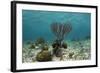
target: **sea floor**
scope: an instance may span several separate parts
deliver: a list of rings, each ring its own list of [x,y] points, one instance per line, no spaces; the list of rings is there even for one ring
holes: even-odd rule
[[[88,40],[74,41],[69,41],[71,40],[66,41],[66,42],[68,46],[66,49],[62,48],[63,55],[60,57],[56,57],[54,54],[52,57],[52,61],[70,61],[74,60],[72,61],[77,60],[87,60],[91,59],[91,43],[90,39],[86,39]],[[22,62],[24,63],[28,63],[39,62],[36,60],[36,56],[41,50],[42,49],[38,46],[37,46],[34,48],[29,49],[30,45],[31,44],[23,43],[22,54]],[[48,46],[49,47],[49,51],[52,51],[53,49],[50,43]]]

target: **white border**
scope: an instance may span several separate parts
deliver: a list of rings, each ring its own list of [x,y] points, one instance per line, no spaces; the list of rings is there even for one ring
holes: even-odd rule
[[[16,30],[17,35],[17,39],[16,44],[17,42],[16,46],[17,45],[16,49],[17,55],[16,54],[17,60],[16,58],[17,64],[16,62],[17,66],[17,70],[26,69],[31,69],[46,68],[59,67],[63,67],[78,66],[93,65],[95,65],[96,62],[95,61],[96,53],[95,55],[96,51],[95,45],[96,47],[95,40],[96,42],[95,37],[96,39],[95,34],[95,27],[96,29],[95,22],[96,24],[95,18],[96,12],[95,12],[96,10],[95,9],[87,8],[71,7],[63,6],[65,7],[61,6],[63,7],[57,6],[51,6],[39,5],[35,5],[21,4],[17,4],[17,13],[16,11],[17,15],[17,25],[16,23],[17,27],[17,32]],[[39,62],[35,63],[22,63],[22,9],[31,10],[40,10],[53,11],[57,11],[72,12],[78,12],[91,13],[91,33],[92,31],[91,36],[91,60],[75,61],[67,61],[61,62],[63,61],[59,62],[47,62],[37,63]]]

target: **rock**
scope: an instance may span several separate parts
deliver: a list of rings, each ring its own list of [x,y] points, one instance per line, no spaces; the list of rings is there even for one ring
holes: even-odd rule
[[[42,50],[48,50],[48,46],[44,46],[43,45]]]
[[[57,56],[55,57],[60,57],[62,53],[62,52],[61,48],[60,50],[61,46],[59,43],[56,42],[52,44],[53,50],[53,55]]]
[[[36,60],[40,62],[51,61],[52,60],[52,56],[51,53],[47,50],[43,50],[39,52],[36,57]]]
[[[32,44],[33,42],[29,40],[29,41],[26,42],[26,44]]]
[[[44,38],[42,37],[40,37],[36,39],[35,44],[36,45],[38,46],[40,44],[44,44],[46,42]]]
[[[30,49],[34,49],[35,47],[34,43],[33,45],[32,43],[29,48]]]
[[[59,49],[53,49],[53,54],[57,57],[61,57],[62,55],[62,48],[57,48]]]
[[[59,43],[54,43],[53,42],[52,47],[57,49],[58,47],[59,49],[60,45]]]
[[[69,55],[70,60],[72,57],[73,59],[74,52],[70,52]]]
[[[67,43],[63,43],[62,46],[64,49],[67,49]]]
[[[52,44],[53,50],[53,54],[57,57],[61,57],[62,55],[62,53],[63,49],[61,48],[67,49],[67,44],[63,42],[62,44],[57,43],[59,42],[55,42]]]

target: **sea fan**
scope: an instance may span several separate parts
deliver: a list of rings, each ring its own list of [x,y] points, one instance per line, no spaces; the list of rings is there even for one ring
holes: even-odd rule
[[[59,23],[55,22],[57,23],[52,23],[51,25],[51,29],[54,35],[56,36],[57,40],[62,41],[67,34],[72,30],[72,27],[70,23]]]

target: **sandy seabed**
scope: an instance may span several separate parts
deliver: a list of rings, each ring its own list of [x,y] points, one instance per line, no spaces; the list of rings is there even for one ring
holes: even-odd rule
[[[72,61],[77,60],[87,60],[91,59],[91,43],[90,39],[85,39],[87,40],[75,41],[71,41],[69,40],[66,42],[68,46],[67,49],[62,48],[63,55],[60,57],[52,56],[52,61],[67,61],[74,60]],[[22,62],[25,63],[30,63],[39,62],[36,60],[36,56],[41,50],[42,49],[37,46],[35,48],[29,49],[30,44],[23,43],[22,54]],[[48,48],[49,46],[49,50],[52,54],[51,50],[52,52],[53,49],[50,43],[49,45]]]

